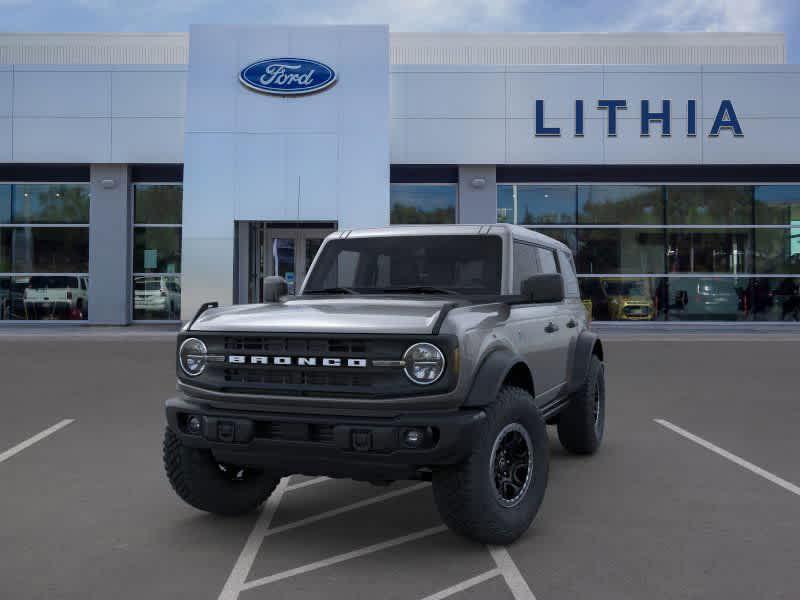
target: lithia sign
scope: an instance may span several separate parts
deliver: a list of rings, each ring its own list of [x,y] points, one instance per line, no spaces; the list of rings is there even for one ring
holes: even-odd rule
[[[640,137],[649,137],[652,123],[660,123],[661,137],[670,137],[672,132],[671,125],[671,100],[662,100],[661,111],[657,112],[651,111],[649,100],[641,100],[640,119]],[[736,138],[744,135],[731,100],[725,99],[720,102],[716,116],[708,133],[709,137],[718,137],[721,131],[730,131]],[[607,137],[617,137],[617,112],[628,108],[627,101],[623,99],[612,100],[600,99],[595,109],[607,112]],[[544,100],[538,98],[535,102],[535,137],[561,137],[561,127],[546,126]],[[690,137],[697,136],[697,100],[689,99],[686,105],[687,122],[685,136]],[[584,101],[578,98],[575,102],[574,136],[581,138],[584,134]]]

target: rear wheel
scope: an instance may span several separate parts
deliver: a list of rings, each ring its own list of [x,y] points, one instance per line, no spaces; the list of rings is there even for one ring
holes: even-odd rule
[[[558,433],[559,439],[564,448],[574,454],[592,454],[597,451],[602,441],[605,425],[605,396],[604,365],[597,356],[592,354],[586,380],[580,390],[574,394],[566,408],[560,413],[558,421]]]
[[[268,498],[278,484],[280,477],[260,469],[223,464],[216,461],[210,450],[190,448],[183,445],[171,429],[166,428],[163,447],[163,458],[167,476],[175,492],[186,502],[197,509],[212,513],[224,515],[240,515],[255,510]]]
[[[549,459],[546,426],[529,393],[520,388],[505,385],[500,391],[495,402],[486,408],[487,418],[473,443],[473,451],[462,464],[433,471],[433,488],[436,504],[444,522],[454,531],[483,543],[504,545],[513,542],[527,530],[540,507],[547,484]]]

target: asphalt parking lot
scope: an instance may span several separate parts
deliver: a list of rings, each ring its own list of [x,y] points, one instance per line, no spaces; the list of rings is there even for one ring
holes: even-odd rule
[[[381,488],[351,481],[296,477],[283,482],[261,513],[231,520],[202,514],[181,503],[164,478],[161,460],[162,402],[174,389],[173,340],[166,332],[38,335],[18,330],[0,334],[0,598],[108,598],[343,599],[504,598],[573,599],[710,599],[797,598],[800,581],[800,494],[798,362],[800,335],[611,335],[606,339],[608,416],[605,444],[595,457],[577,458],[564,453],[553,436],[550,483],[543,507],[529,532],[509,548],[489,548],[458,537],[441,527],[428,484],[408,482]]]

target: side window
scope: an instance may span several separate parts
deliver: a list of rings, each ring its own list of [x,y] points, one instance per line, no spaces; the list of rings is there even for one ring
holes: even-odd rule
[[[531,276],[541,272],[537,255],[537,247],[524,243],[514,242],[514,280],[513,293],[518,294],[521,288],[521,282]]]
[[[537,247],[537,250],[542,273],[558,273],[559,271],[554,251],[547,248]]]
[[[565,291],[565,296],[567,297],[580,298],[580,293],[579,286],[575,272],[574,263],[571,255],[563,251],[559,251],[559,261],[561,265],[561,271],[564,277]]]

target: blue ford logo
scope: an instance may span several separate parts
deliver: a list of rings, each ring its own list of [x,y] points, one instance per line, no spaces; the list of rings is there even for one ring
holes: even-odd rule
[[[313,60],[294,58],[275,58],[257,61],[247,66],[241,70],[239,78],[242,83],[253,90],[278,95],[300,95],[320,91],[332,85],[336,80],[336,72],[325,64]]]

